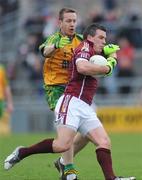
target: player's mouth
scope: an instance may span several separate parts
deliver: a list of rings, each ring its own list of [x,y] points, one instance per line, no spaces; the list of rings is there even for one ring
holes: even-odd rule
[[[71,32],[74,32],[75,30],[76,29],[72,28],[68,30]]]
[[[74,29],[69,29],[69,33],[71,36],[74,35],[75,31]]]

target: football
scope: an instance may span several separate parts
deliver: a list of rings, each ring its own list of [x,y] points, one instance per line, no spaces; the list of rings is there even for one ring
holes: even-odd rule
[[[89,61],[94,64],[101,65],[106,65],[107,63],[107,59],[104,57],[100,55],[93,55],[90,59]],[[102,73],[101,75],[97,75],[91,76],[95,78],[98,77],[104,77],[104,76]]]

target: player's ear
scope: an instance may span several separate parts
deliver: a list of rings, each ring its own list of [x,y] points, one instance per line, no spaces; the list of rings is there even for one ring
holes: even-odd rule
[[[94,42],[92,40],[92,36],[91,35],[87,35],[87,40],[92,41],[90,42]]]
[[[87,36],[88,38],[92,38],[92,35],[88,34]]]

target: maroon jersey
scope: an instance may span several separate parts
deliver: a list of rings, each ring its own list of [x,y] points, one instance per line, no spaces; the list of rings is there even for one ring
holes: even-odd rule
[[[94,55],[95,53],[94,49],[93,48],[93,43],[89,41],[85,40],[76,48],[74,53],[73,60],[72,60],[70,68],[71,76],[70,80],[67,86],[66,87],[64,94],[69,94],[78,98],[84,101],[89,104],[93,103],[92,102],[93,96],[95,95],[97,87],[97,80],[91,76],[89,76],[81,74],[77,71],[76,62],[76,61],[83,60],[88,60],[89,62],[90,57]]]

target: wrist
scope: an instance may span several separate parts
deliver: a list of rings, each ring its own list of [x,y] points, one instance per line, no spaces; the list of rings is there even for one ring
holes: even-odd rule
[[[107,65],[107,70],[106,74],[109,74],[110,73],[112,69],[110,65]]]
[[[57,49],[57,43],[54,44],[54,49]]]
[[[45,46],[44,51],[43,53],[44,57],[48,57],[55,51],[54,44],[53,44],[49,46]]]
[[[110,56],[106,59],[109,61],[110,61],[114,60],[117,61],[117,57]]]
[[[112,66],[108,64],[107,63],[108,70],[106,74],[108,76],[112,74]]]

